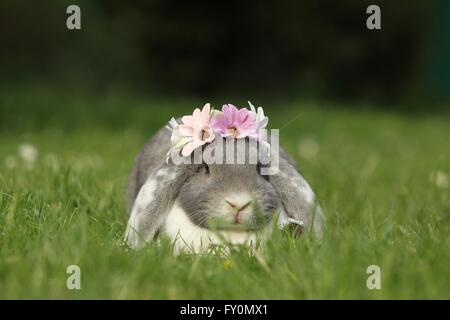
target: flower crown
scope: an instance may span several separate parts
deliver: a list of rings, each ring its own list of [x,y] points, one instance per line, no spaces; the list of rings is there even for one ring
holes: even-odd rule
[[[213,141],[217,133],[224,137],[229,137],[237,139],[248,137],[258,140],[268,146],[265,135],[260,135],[260,130],[265,129],[268,123],[268,118],[261,107],[255,108],[249,101],[250,110],[243,108],[239,109],[231,104],[222,105],[222,111],[211,109],[210,103],[206,103],[202,109],[196,108],[192,115],[183,116],[181,119],[182,123],[178,123],[173,117],[169,122],[168,129],[172,130],[171,141],[171,148],[168,155],[172,152],[181,152],[181,156],[188,157],[197,148]]]

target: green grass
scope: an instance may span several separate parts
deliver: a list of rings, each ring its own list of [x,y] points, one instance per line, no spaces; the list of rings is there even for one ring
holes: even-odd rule
[[[185,255],[173,258],[167,245],[152,245],[138,252],[127,250],[122,241],[126,220],[123,197],[125,181],[134,157],[148,137],[171,116],[185,114],[204,101],[197,100],[130,98],[122,95],[94,97],[86,95],[72,96],[42,91],[0,93],[0,298],[60,298],[64,299],[99,298],[177,299],[182,298],[238,299],[243,298],[272,299],[359,298],[365,299],[396,298],[450,298],[450,198],[448,180],[450,173],[450,117],[439,115],[406,115],[362,109],[334,109],[300,101],[280,104],[274,110],[265,104],[272,128],[281,128],[281,142],[298,161],[303,173],[319,197],[327,218],[326,232],[320,243],[306,236],[293,241],[287,234],[276,233],[262,257],[250,256],[243,251],[232,252],[228,257]],[[33,167],[26,165],[17,154],[22,143],[32,144],[40,152]],[[81,267],[81,290],[68,290],[66,268],[74,264]],[[381,290],[367,290],[368,265],[378,265],[381,269]]]

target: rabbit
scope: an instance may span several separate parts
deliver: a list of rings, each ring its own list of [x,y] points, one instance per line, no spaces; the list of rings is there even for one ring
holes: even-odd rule
[[[252,246],[259,242],[263,243],[269,239],[275,222],[281,230],[292,223],[297,234],[311,230],[316,236],[321,237],[324,217],[313,192],[309,185],[296,169],[296,165],[292,158],[280,147],[278,173],[271,175],[261,175],[261,164],[190,164],[175,164],[167,160],[166,156],[170,147],[171,132],[167,127],[163,127],[150,139],[136,158],[134,166],[129,176],[126,191],[126,200],[129,217],[124,239],[130,248],[137,249],[142,248],[145,244],[156,239],[163,234],[173,241],[175,251],[204,252],[224,243]],[[218,143],[222,137],[218,136],[213,143]]]

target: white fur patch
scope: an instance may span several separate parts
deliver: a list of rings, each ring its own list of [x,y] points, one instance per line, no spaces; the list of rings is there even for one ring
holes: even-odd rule
[[[308,184],[305,184],[299,188],[300,191],[304,197],[304,199],[308,204],[312,204],[314,202],[315,198],[314,192],[312,190]]]
[[[270,236],[272,229],[272,225],[270,224],[259,232],[229,231],[214,231],[204,228],[198,226],[192,222],[176,201],[166,219],[163,229],[163,233],[173,241],[175,254],[179,253],[183,251],[194,253],[210,252],[214,245],[220,245],[226,243],[237,245],[246,245],[250,247],[255,247],[259,241],[263,242]]]
[[[141,188],[135,201],[130,215],[125,233],[125,240],[129,246],[135,249],[142,247],[148,239],[154,235],[147,236],[140,230],[138,213],[142,210],[151,202],[152,202],[154,197],[154,193],[156,189],[157,183],[155,179],[149,179]]]
[[[163,169],[158,170],[156,174],[156,177],[159,178],[166,176],[168,174],[169,170],[165,168],[161,168]]]

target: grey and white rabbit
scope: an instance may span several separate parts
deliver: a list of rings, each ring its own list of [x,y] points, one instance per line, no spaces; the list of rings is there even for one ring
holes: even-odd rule
[[[288,154],[280,148],[278,173],[265,176],[261,174],[260,165],[247,163],[241,164],[184,164],[176,165],[165,160],[171,145],[171,132],[167,127],[163,127],[150,139],[136,158],[134,167],[129,177],[126,194],[129,216],[125,239],[129,246],[138,249],[163,234],[171,239],[174,243],[176,251],[205,252],[214,246],[228,242],[232,244],[243,244],[251,246],[258,242],[268,240],[275,222],[282,229],[288,224],[294,224],[297,233],[311,230],[317,235],[321,235],[323,217],[313,192],[309,185],[297,170],[294,162]],[[222,136],[217,136],[213,143],[218,143]],[[273,221],[278,213],[278,221]]]

